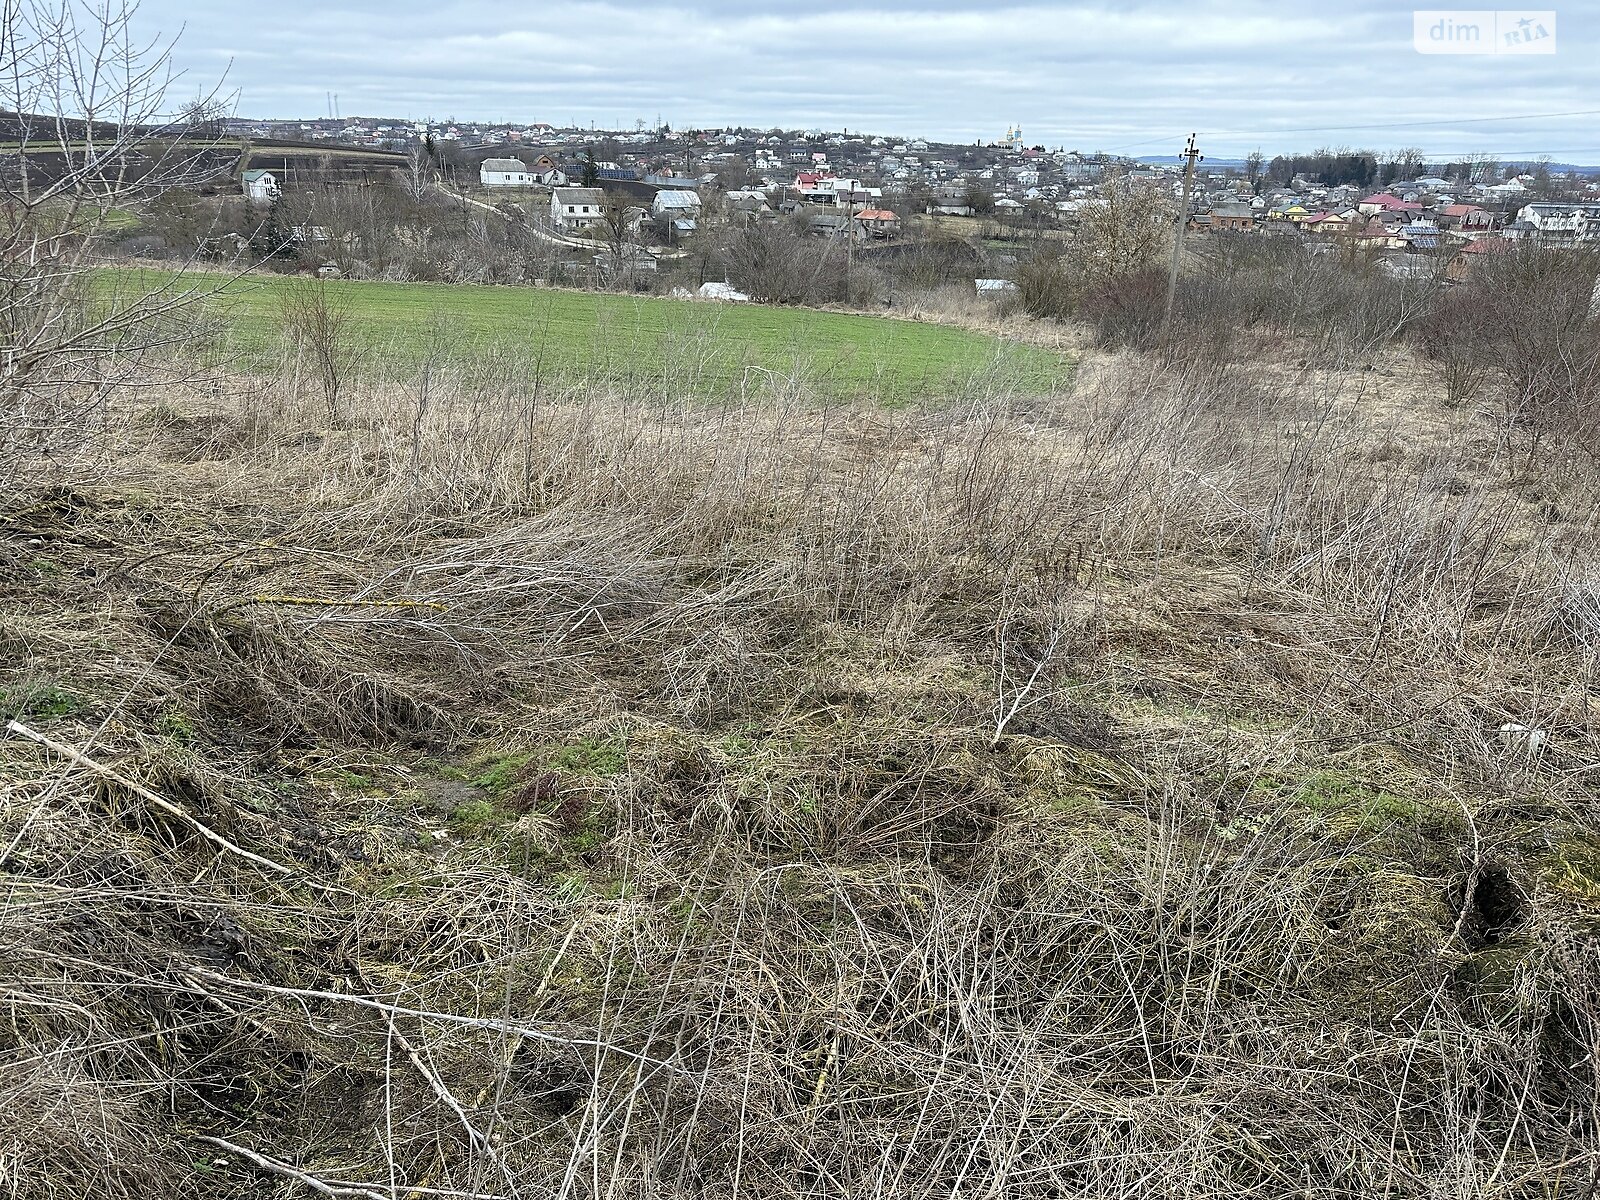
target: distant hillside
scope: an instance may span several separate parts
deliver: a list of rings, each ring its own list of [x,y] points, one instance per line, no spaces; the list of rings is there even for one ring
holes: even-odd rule
[[[1586,165],[1561,162],[1551,162],[1546,165],[1550,171],[1557,173],[1569,173],[1583,175],[1600,175],[1600,165]],[[1214,169],[1243,169],[1245,165],[1244,159],[1217,158],[1207,157],[1204,164]],[[1177,155],[1140,156],[1136,161],[1146,165],[1179,165],[1183,160]],[[1503,168],[1516,167],[1530,172],[1541,164],[1531,161],[1507,161],[1502,164]],[[1436,169],[1440,164],[1435,164],[1424,171]]]

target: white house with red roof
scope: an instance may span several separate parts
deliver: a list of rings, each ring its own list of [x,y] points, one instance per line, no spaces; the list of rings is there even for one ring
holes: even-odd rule
[[[1409,203],[1411,208],[1420,208],[1421,206],[1412,202],[1408,202],[1390,193],[1380,192],[1366,197],[1359,202],[1358,209],[1362,214],[1370,216],[1385,212],[1404,210]]]

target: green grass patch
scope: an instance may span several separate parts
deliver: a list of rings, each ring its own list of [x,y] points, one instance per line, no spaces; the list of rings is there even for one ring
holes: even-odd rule
[[[453,831],[462,836],[475,837],[495,829],[508,818],[493,801],[486,799],[474,799],[458,805],[450,814],[449,823]]]
[[[627,767],[626,743],[621,734],[541,746],[526,752],[480,755],[448,775],[465,780],[484,794],[457,805],[448,821],[458,835],[476,838],[491,837],[526,813],[538,813],[550,820],[564,852],[583,856],[599,850],[613,833],[614,817],[596,782],[624,773]],[[545,856],[540,851],[530,857],[541,860]]]
[[[1343,772],[1327,770],[1292,779],[1264,776],[1254,782],[1254,790],[1292,801],[1332,827],[1373,836],[1396,825],[1408,827],[1417,825],[1431,814],[1417,801],[1370,785]]]
[[[480,760],[470,769],[477,772],[466,777],[472,785],[498,797],[503,795],[523,782],[527,765],[534,756],[529,752],[495,757],[485,760]]]
[[[54,684],[25,682],[9,688],[0,688],[0,713],[23,719],[42,720],[62,719],[84,711],[85,703],[81,697]]]
[[[168,706],[161,711],[155,723],[155,729],[181,746],[191,746],[197,741],[197,732],[192,720],[186,711],[178,706]]]
[[[451,777],[459,778],[495,797],[504,797],[524,789],[538,774],[551,772],[574,777],[606,778],[621,774],[627,767],[625,738],[619,735],[603,738],[580,738],[570,742],[544,745],[529,751],[506,754],[490,753],[471,758],[465,766],[449,773]]]
[[[545,765],[552,769],[576,775],[587,775],[604,778],[621,774],[626,768],[626,743],[621,737],[603,739],[584,738],[551,749],[543,758]]]
[[[444,364],[517,385],[600,385],[638,394],[727,399],[785,389],[823,400],[868,398],[890,403],[971,396],[989,391],[1040,394],[1061,390],[1070,376],[1071,361],[1059,352],[948,326],[871,316],[772,306],[738,305],[539,288],[329,280],[328,299],[347,310],[358,373],[382,379],[411,380],[420,371],[432,345],[448,346]],[[281,317],[282,277],[262,275],[239,279],[209,302],[223,332],[205,351],[214,364],[231,363],[244,371],[280,372],[290,355]],[[223,277],[189,273],[181,279],[196,286],[220,287]],[[107,272],[116,285],[139,285],[139,272]]]

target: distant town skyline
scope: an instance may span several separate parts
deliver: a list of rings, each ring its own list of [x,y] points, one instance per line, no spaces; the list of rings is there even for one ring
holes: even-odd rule
[[[338,93],[342,114],[628,128],[662,119],[676,127],[845,128],[949,142],[993,141],[1019,121],[1030,142],[1137,156],[1175,153],[1192,129],[1213,157],[1287,153],[1324,144],[1387,150],[1416,145],[1436,159],[1474,152],[1512,159],[1600,162],[1600,89],[1594,74],[1600,5],[1559,11],[1559,53],[1539,56],[1420,55],[1412,47],[1412,11],[1372,0],[1354,0],[1336,12],[1292,10],[1266,4],[1148,2],[1108,9],[1053,2],[987,9],[966,0],[875,0],[868,7],[821,1],[800,10],[768,0],[570,4],[529,9],[470,0],[435,7],[402,0],[381,6],[284,0],[252,24],[219,0],[146,0],[137,22],[146,36],[178,37],[179,95],[225,76],[242,117],[285,120],[325,115],[328,92]]]

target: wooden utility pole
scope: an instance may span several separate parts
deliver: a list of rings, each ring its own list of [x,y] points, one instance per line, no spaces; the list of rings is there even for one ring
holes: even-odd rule
[[[1161,345],[1164,352],[1169,344],[1170,330],[1175,300],[1176,284],[1180,264],[1183,241],[1189,210],[1192,185],[1197,162],[1203,159],[1196,146],[1195,134],[1191,133],[1182,154],[1185,161],[1182,202],[1178,211],[1174,235],[1168,287],[1161,333]]]

